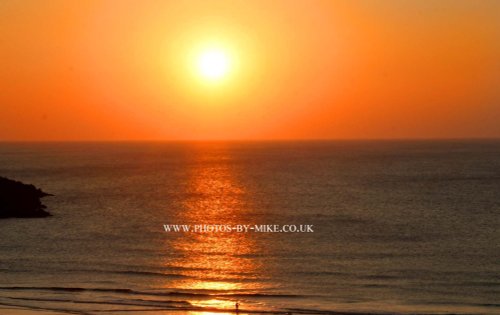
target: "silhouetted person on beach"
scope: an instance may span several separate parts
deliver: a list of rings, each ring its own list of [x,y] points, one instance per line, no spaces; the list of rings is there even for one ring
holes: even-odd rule
[[[235,304],[235,310],[238,314],[239,310],[239,304],[237,301]]]

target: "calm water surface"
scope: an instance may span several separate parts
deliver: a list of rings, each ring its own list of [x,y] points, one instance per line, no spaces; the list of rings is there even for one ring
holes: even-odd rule
[[[167,143],[0,143],[0,175],[32,183],[55,195],[43,200],[54,216],[44,219],[9,219],[0,221],[0,304],[69,311],[85,314],[130,314],[134,311],[154,314],[174,310],[191,312],[232,310],[237,300],[242,310],[285,311],[315,313],[336,311],[410,313],[457,313],[500,314],[500,141],[341,142]],[[162,224],[313,224],[315,233],[166,233]]]

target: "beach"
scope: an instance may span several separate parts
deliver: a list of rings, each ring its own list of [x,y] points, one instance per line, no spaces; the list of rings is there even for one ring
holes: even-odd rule
[[[0,310],[1,314],[6,315],[56,315],[69,314],[66,312],[58,312],[43,310],[30,310],[21,308],[13,307],[15,308],[5,307],[0,307]]]

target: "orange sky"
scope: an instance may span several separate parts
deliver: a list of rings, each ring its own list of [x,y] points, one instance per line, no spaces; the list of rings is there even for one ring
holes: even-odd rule
[[[462,1],[458,0],[420,1],[235,1],[4,1],[0,2],[0,140],[157,140],[343,138],[427,138],[500,137],[500,1]],[[233,55],[233,68],[224,82],[211,85],[193,74],[191,56],[202,46],[214,43],[226,49]]]

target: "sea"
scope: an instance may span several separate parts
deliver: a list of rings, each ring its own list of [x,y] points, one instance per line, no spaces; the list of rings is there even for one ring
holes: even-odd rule
[[[0,220],[0,307],[79,314],[222,314],[275,313],[290,314],[500,314],[500,141],[494,140],[385,141],[150,142],[90,142],[0,143],[0,175],[34,185],[53,195],[42,199],[52,217]]]

